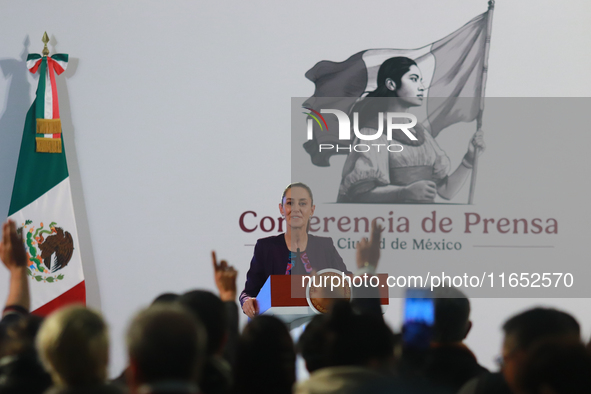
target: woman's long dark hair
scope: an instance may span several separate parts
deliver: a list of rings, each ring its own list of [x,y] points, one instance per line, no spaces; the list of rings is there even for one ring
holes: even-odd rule
[[[359,112],[359,129],[365,127],[369,124],[377,124],[377,117],[379,112],[386,112],[389,103],[382,98],[397,97],[397,90],[401,87],[403,75],[409,71],[411,66],[418,64],[415,61],[407,57],[392,57],[383,62],[379,69],[377,77],[377,88],[373,91],[369,92],[365,97],[353,106],[352,112]],[[393,80],[396,86],[396,90],[392,91],[385,85],[388,78]]]

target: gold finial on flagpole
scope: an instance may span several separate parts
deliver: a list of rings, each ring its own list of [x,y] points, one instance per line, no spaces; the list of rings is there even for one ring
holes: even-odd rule
[[[47,47],[47,43],[49,42],[49,38],[47,34],[47,32],[45,32],[42,38],[42,42],[44,43],[44,49],[43,47],[42,55],[45,57],[49,55],[49,50]]]

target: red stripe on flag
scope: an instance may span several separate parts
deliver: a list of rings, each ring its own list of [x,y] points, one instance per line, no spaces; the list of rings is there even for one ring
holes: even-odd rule
[[[52,119],[56,119],[60,118],[59,113],[59,106],[58,101],[56,81],[55,82],[54,65],[57,63],[52,59],[48,57],[48,72],[50,77],[50,81],[52,90],[52,106],[53,114]]]
[[[57,139],[58,139],[62,136],[61,135],[60,133],[54,133],[52,136],[52,138]]]
[[[69,304],[78,303],[86,304],[86,296],[85,281],[80,282],[80,283],[56,298],[37,309],[32,312],[33,314],[41,316],[46,316],[58,309]]]

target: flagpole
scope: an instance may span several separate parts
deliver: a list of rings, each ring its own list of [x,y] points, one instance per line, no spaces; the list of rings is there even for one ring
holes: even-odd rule
[[[488,4],[487,27],[487,34],[485,42],[485,46],[483,66],[482,85],[480,108],[477,117],[477,131],[480,131],[482,127],[482,120],[484,108],[485,89],[486,85],[488,70],[488,61],[490,45],[492,26],[493,15],[495,0],[489,0]],[[474,195],[476,183],[479,148],[475,147],[475,154],[471,176],[468,204],[473,204]]]

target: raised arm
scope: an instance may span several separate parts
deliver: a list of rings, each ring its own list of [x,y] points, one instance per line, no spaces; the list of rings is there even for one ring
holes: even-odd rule
[[[380,243],[381,235],[384,229],[375,219],[372,222],[371,233],[369,238],[363,238],[357,245],[356,261],[358,270],[355,275],[361,275],[366,274],[371,275],[375,273],[377,268],[380,257]],[[358,296],[352,299],[351,303],[354,310],[358,313],[371,315],[382,316],[380,301],[379,290],[373,286],[363,287],[364,286],[354,289]]]
[[[10,274],[9,293],[3,315],[15,311],[19,312],[26,311],[28,312],[30,307],[30,299],[27,274],[27,258],[22,235],[17,235],[16,226],[13,221],[9,220],[3,225],[2,234],[2,239],[0,243],[0,258]]]
[[[227,320],[227,340],[224,349],[224,358],[232,365],[234,365],[236,348],[239,335],[239,324],[238,307],[236,303],[236,298],[237,294],[236,285],[237,271],[224,260],[221,260],[219,264],[217,260],[216,253],[212,250],[212,258],[214,270],[214,275],[216,286],[218,289],[220,297],[223,302]]]
[[[218,263],[215,251],[212,251],[212,257],[214,272],[215,283],[220,295],[220,299],[225,302],[228,301],[235,302],[237,293],[236,286],[237,271],[224,260],[221,260],[219,264]]]

